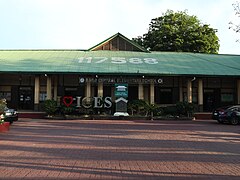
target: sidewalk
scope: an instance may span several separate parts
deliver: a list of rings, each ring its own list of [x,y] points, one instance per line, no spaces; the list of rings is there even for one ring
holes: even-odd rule
[[[88,120],[68,120],[21,119],[12,125],[9,132],[0,134],[0,179],[12,180],[23,179],[135,179],[217,179],[240,179],[240,126],[220,125],[211,120],[203,121],[145,121]]]

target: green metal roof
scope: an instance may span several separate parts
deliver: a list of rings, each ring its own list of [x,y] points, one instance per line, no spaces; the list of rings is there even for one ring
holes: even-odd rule
[[[0,50],[0,73],[67,73],[90,74],[113,74],[142,75],[186,75],[219,76],[240,76],[240,55],[224,55],[202,54],[187,53],[167,52],[153,52],[149,53],[141,52],[117,51],[89,51],[67,50]]]

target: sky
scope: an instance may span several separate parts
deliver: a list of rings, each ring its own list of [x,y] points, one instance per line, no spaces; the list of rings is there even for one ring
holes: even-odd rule
[[[240,24],[240,17],[236,16],[232,5],[237,0],[0,0],[0,16],[1,20],[0,37],[0,49],[88,49],[101,42],[111,36],[119,32],[130,39],[147,33],[151,19],[162,16],[168,10],[179,11],[183,11],[187,10],[188,15],[195,15],[204,24],[208,24],[213,28],[218,30],[217,35],[220,40],[220,54],[240,54],[240,42],[235,41],[240,38],[240,33],[235,32],[229,28],[229,22],[231,21],[236,24]]]

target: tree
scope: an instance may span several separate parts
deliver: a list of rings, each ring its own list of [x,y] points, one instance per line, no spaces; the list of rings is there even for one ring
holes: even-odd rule
[[[169,10],[160,17],[152,19],[150,25],[149,23],[149,28],[148,32],[141,37],[133,38],[133,40],[151,51],[167,51],[188,52],[211,53],[218,53],[219,47],[219,40],[216,34],[217,30],[210,27],[209,25],[201,23],[196,16],[191,16],[186,13],[186,11],[174,12],[171,10]]]
[[[240,31],[240,24],[234,24],[233,22],[229,22],[230,26],[229,25],[229,29],[233,29],[233,31],[236,31],[234,32],[239,33]],[[239,2],[235,2],[237,3],[231,4],[233,5],[236,16],[240,17],[240,11]],[[237,41],[239,41],[238,39]]]

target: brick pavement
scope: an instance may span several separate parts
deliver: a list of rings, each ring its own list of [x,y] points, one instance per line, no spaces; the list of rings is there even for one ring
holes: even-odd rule
[[[143,121],[83,120],[40,120],[21,119],[12,125],[9,132],[0,134],[0,179],[14,180],[21,179],[218,179],[240,179],[240,126],[224,125],[220,125],[213,121]]]

